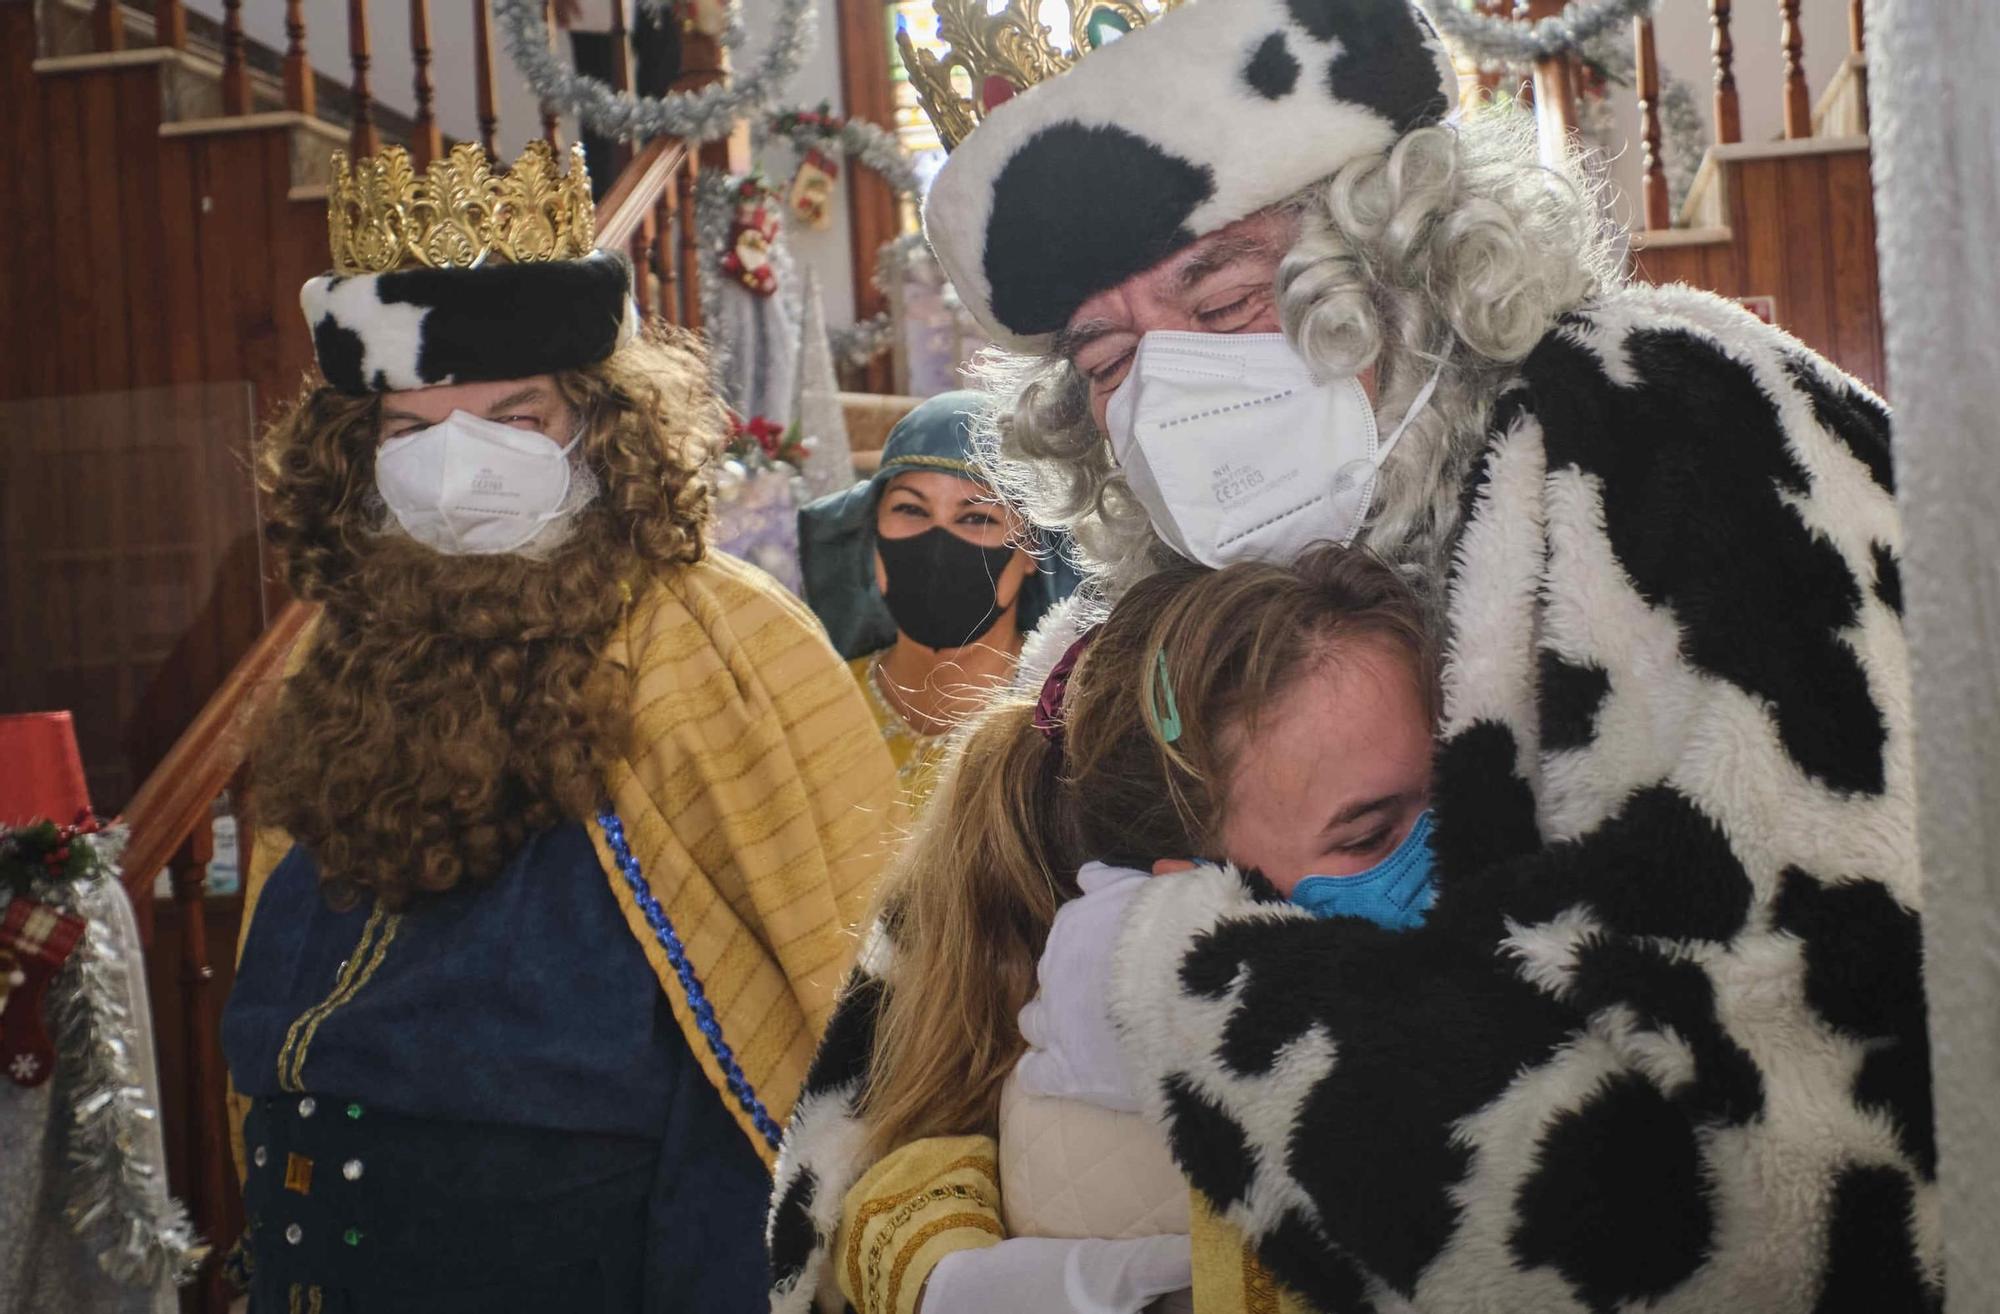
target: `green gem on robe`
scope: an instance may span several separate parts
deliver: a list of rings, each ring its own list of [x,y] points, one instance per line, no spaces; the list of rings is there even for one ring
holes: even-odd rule
[[[1091,49],[1096,50],[1130,32],[1132,26],[1126,18],[1112,9],[1101,7],[1092,11],[1085,23],[1085,36]]]
[[[342,1236],[345,1244],[351,1247],[358,1246],[363,1238],[363,1233],[357,1228],[349,1227]]]

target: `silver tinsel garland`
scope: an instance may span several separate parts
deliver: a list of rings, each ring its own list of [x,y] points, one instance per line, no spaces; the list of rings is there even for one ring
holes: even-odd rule
[[[917,198],[919,184],[914,162],[891,131],[867,120],[845,120],[834,130],[801,116],[812,114],[826,115],[826,110],[810,111],[793,107],[774,111],[762,118],[752,137],[759,148],[772,137],[783,138],[801,151],[816,147],[871,168],[903,199]]]
[[[1576,49],[1597,34],[1617,24],[1652,11],[1655,0],[1572,0],[1561,14],[1528,23],[1486,15],[1460,7],[1459,0],[1437,0],[1427,8],[1454,51],[1477,62],[1483,72],[1514,70]]]
[[[125,838],[121,828],[71,841],[96,845],[113,874],[78,882],[45,882],[30,886],[29,897],[86,920],[89,928],[50,991],[49,1004],[61,1078],[70,1101],[69,1178],[64,1212],[74,1234],[97,1249],[98,1264],[115,1279],[138,1287],[154,1286],[164,1275],[180,1286],[191,1281],[208,1254],[180,1203],[172,1198],[161,1175],[140,1155],[148,1124],[158,1120],[134,1055],[134,1021],[123,999],[128,964],[109,930],[114,902],[123,898],[114,867]]]
[[[493,14],[502,30],[511,59],[540,99],[574,115],[608,138],[638,142],[669,135],[696,144],[725,138],[738,120],[755,116],[774,105],[809,53],[815,40],[816,13],[814,0],[783,0],[774,20],[770,44],[754,67],[701,90],[647,97],[616,91],[603,81],[580,73],[551,50],[542,0],[493,0]],[[732,4],[729,27],[720,42],[732,50],[744,40],[740,6]]]
[[[903,199],[916,200],[921,192],[914,162],[892,132],[866,120],[845,120],[836,131],[800,118],[801,111],[793,109],[771,113],[758,126],[759,143],[773,135],[784,138],[801,151],[814,147],[838,153],[845,159],[869,167]],[[892,345],[897,330],[892,313],[885,311],[829,333],[835,359],[851,369],[864,367]],[[881,246],[871,282],[887,295],[901,280],[912,258],[928,258],[928,248],[920,234],[905,234]]]

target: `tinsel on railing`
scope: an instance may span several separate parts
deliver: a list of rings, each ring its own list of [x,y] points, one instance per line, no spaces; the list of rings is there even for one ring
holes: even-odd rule
[[[1655,0],[1572,0],[1560,14],[1527,23],[1485,14],[1461,7],[1461,0],[1442,0],[1428,8],[1455,53],[1476,62],[1483,72],[1502,72],[1519,69],[1576,50],[1599,33],[1653,10]]]
[[[552,50],[544,15],[544,0],[493,0],[493,15],[502,30],[510,56],[539,99],[577,117],[608,138],[641,142],[668,135],[695,145],[724,138],[738,121],[759,116],[776,104],[814,46],[816,21],[815,0],[782,0],[772,18],[770,43],[755,65],[707,88],[652,97],[617,91],[602,80],[582,74]],[[730,51],[740,47],[745,37],[740,4],[733,4],[721,44]],[[650,7],[677,23],[666,0],[643,0]]]
[[[163,1276],[180,1285],[190,1281],[208,1254],[180,1204],[169,1195],[161,1164],[150,1162],[143,1149],[155,1136],[159,1116],[140,1068],[138,1022],[127,1003],[130,976],[137,968],[122,951],[113,927],[128,916],[116,865],[127,836],[122,826],[64,834],[61,866],[51,863],[13,887],[25,897],[86,921],[87,932],[51,988],[49,1007],[60,1079],[69,1107],[56,1115],[70,1118],[65,1216],[73,1232],[95,1251],[100,1266],[116,1280],[141,1287],[155,1286]],[[6,835],[8,852],[20,850],[23,831]]]

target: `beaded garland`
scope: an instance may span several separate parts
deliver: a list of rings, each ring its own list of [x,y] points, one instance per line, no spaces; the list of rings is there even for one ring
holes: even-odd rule
[[[730,1092],[751,1119],[771,1150],[778,1149],[783,1132],[751,1087],[723,1034],[711,1003],[666,912],[653,895],[630,848],[620,817],[607,805],[600,810],[597,819],[620,870],[648,924],[677,975],[699,1028],[723,1073]]]

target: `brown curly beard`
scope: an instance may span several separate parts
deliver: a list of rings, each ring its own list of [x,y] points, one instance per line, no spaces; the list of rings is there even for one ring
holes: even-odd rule
[[[601,660],[634,592],[661,568],[699,559],[709,499],[698,469],[719,435],[719,416],[695,350],[680,341],[629,345],[604,364],[557,377],[557,388],[586,425],[583,453],[603,491],[578,513],[571,534],[546,557],[444,555],[380,525],[379,502],[371,495],[379,402],[314,391],[272,430],[263,449],[265,484],[275,513],[267,535],[285,556],[293,592],[322,606],[308,657],[287,683],[258,739],[251,795],[258,825],[279,828],[316,856],[323,893],[338,907],[370,895],[394,909],[418,895],[492,879],[533,834],[565,820],[587,817],[603,802],[607,766],[626,749],[631,727],[625,673]]]

